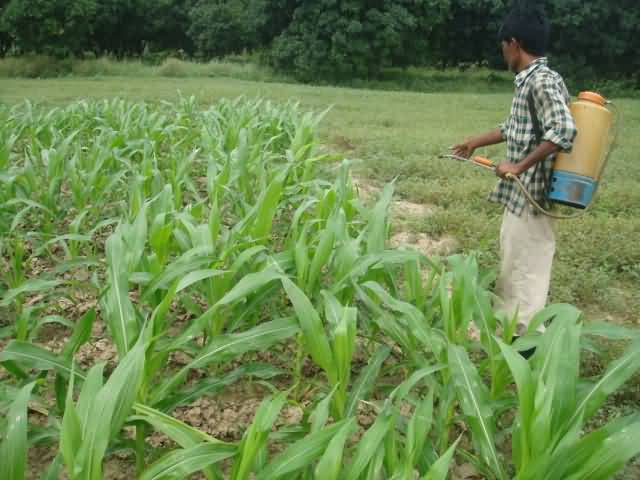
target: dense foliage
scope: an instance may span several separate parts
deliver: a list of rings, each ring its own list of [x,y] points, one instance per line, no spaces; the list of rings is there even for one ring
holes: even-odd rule
[[[502,62],[495,33],[513,0],[160,0],[5,0],[0,3],[0,53],[40,53],[58,56],[111,53],[120,56],[142,55],[160,51],[206,59],[246,51],[262,51],[263,57],[280,69],[291,72],[303,79],[358,77],[372,77],[388,66],[428,65],[449,66],[483,62],[495,67],[502,66]],[[640,40],[640,4],[633,0],[608,1],[604,0],[544,0],[553,26],[552,56],[567,74],[610,77],[634,76],[640,62],[635,54]]]

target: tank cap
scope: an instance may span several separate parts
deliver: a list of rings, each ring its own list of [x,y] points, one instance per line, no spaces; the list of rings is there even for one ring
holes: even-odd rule
[[[606,105],[606,99],[601,95],[595,92],[587,91],[579,92],[578,99],[588,101],[604,106]]]

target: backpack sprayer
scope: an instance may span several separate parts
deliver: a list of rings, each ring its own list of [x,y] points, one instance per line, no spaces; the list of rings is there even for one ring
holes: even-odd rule
[[[560,219],[576,218],[584,214],[591,206],[601,178],[616,141],[620,114],[612,103],[596,92],[581,92],[570,107],[578,132],[570,153],[561,152],[556,157],[547,199],[555,203],[583,210],[577,214],[567,216],[551,213],[537,203],[516,175],[508,174],[506,178],[517,183],[522,192],[537,210],[550,217]],[[454,155],[441,155],[445,157],[460,160],[495,172],[495,165],[491,160],[477,155],[470,159]],[[616,115],[611,111],[608,106],[614,107]],[[533,118],[537,120],[535,112],[531,112]]]

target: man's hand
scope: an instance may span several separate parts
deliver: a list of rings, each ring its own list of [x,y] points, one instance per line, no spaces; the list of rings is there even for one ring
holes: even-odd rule
[[[507,178],[507,174],[511,174],[517,177],[522,171],[519,164],[515,164],[510,162],[503,162],[496,166],[495,172],[498,177],[505,179]]]
[[[470,139],[460,144],[454,145],[451,149],[453,154],[465,158],[470,158],[475,150],[475,146],[473,144],[471,139]]]
[[[453,154],[465,158],[470,158],[476,149],[486,146],[500,143],[504,141],[502,134],[500,129],[495,129],[493,130],[466,140],[462,143],[455,145],[451,148]]]
[[[518,163],[503,162],[496,167],[496,175],[504,179],[508,173],[517,176],[530,168],[550,155],[554,154],[559,151],[560,147],[549,141],[544,141],[533,151]]]

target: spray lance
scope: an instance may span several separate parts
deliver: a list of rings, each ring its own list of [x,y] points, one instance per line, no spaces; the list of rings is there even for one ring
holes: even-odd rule
[[[621,115],[614,104],[595,92],[581,92],[570,107],[578,132],[571,153],[562,152],[556,156],[548,198],[554,203],[583,210],[575,215],[564,215],[552,213],[540,206],[530,194],[517,176],[508,173],[506,179],[516,182],[522,192],[536,209],[541,213],[552,218],[561,219],[570,219],[579,217],[585,214],[593,204],[595,194],[611,154],[616,145],[621,119]],[[449,154],[440,156],[466,162],[495,172],[495,165],[491,160],[477,155],[471,159]]]

